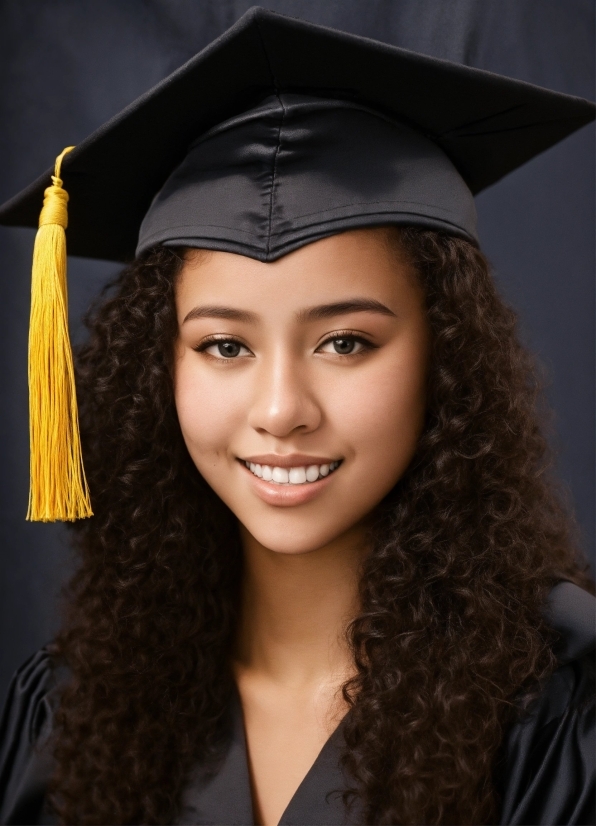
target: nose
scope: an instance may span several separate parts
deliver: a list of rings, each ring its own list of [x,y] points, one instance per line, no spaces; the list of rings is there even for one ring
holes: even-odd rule
[[[299,359],[286,352],[278,352],[262,362],[256,374],[253,401],[249,413],[249,423],[255,430],[268,433],[280,439],[298,430],[309,433],[319,426],[322,416],[321,408],[315,397],[314,389],[310,383],[307,367]]]

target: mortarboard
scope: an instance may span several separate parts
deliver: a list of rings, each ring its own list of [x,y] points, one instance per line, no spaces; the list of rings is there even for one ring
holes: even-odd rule
[[[65,305],[65,260],[66,190],[70,197],[68,244],[71,254],[126,262],[156,244],[191,246],[230,251],[269,262],[313,240],[356,227],[395,224],[418,225],[477,241],[473,195],[595,118],[593,103],[497,75],[253,8],[218,39],[58,161],[40,221],[39,208],[51,175],[50,171],[0,208],[0,224],[40,227],[35,249],[30,353],[32,488],[29,518],[74,518],[91,512],[81,463]]]

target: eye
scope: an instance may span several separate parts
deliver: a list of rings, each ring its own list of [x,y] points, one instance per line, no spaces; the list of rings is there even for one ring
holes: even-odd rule
[[[225,341],[217,343],[208,349],[216,349],[221,356],[227,358],[234,358],[240,354],[241,347],[236,341]]]
[[[358,342],[353,339],[347,338],[342,338],[338,339],[335,339],[331,342],[334,349],[338,354],[345,355],[350,354],[354,351],[358,344]]]
[[[214,358],[219,359],[233,360],[241,356],[250,355],[250,350],[235,339],[216,339],[212,338],[204,341],[200,346],[196,348],[198,352],[203,352]]]
[[[318,349],[319,352],[329,353],[347,356],[348,355],[356,355],[364,352],[374,347],[371,343],[360,337],[353,335],[346,334],[327,339]]]

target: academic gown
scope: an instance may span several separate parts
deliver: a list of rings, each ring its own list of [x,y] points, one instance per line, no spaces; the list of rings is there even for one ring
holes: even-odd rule
[[[552,590],[547,608],[550,625],[562,634],[557,650],[559,665],[526,715],[511,727],[504,745],[504,757],[497,772],[497,787],[501,801],[501,823],[522,826],[533,824],[595,824],[594,660],[595,636],[594,622],[596,599],[569,582],[562,582]],[[67,676],[63,669],[54,668],[47,650],[42,648],[19,669],[12,682],[0,730],[0,823],[5,824],[52,824],[58,821],[44,808],[46,784],[52,770],[52,759],[43,747],[51,731],[56,686]],[[184,792],[179,824],[218,824],[222,826],[245,826],[254,822],[245,736],[241,705],[237,695],[230,708],[228,745],[218,766],[208,775],[198,768],[192,775]],[[280,821],[281,826],[350,826],[361,821],[361,809],[356,805],[347,813],[338,792],[347,786],[338,761],[342,746],[342,721],[324,746],[289,803]]]

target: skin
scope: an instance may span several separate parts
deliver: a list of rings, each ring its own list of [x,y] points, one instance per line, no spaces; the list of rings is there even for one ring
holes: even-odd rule
[[[244,712],[256,823],[277,825],[289,801],[346,710],[340,687],[355,671],[344,631],[357,612],[359,568],[367,553],[367,521],[377,505],[401,477],[412,458],[423,426],[430,338],[424,309],[424,298],[414,273],[381,228],[350,231],[312,243],[269,264],[226,252],[189,253],[175,290],[179,328],[175,375],[176,406],[184,439],[198,470],[238,518],[246,562],[241,615],[233,665]],[[255,478],[242,461],[270,457],[268,464],[299,466],[340,460],[338,469],[313,485],[285,486]]]

